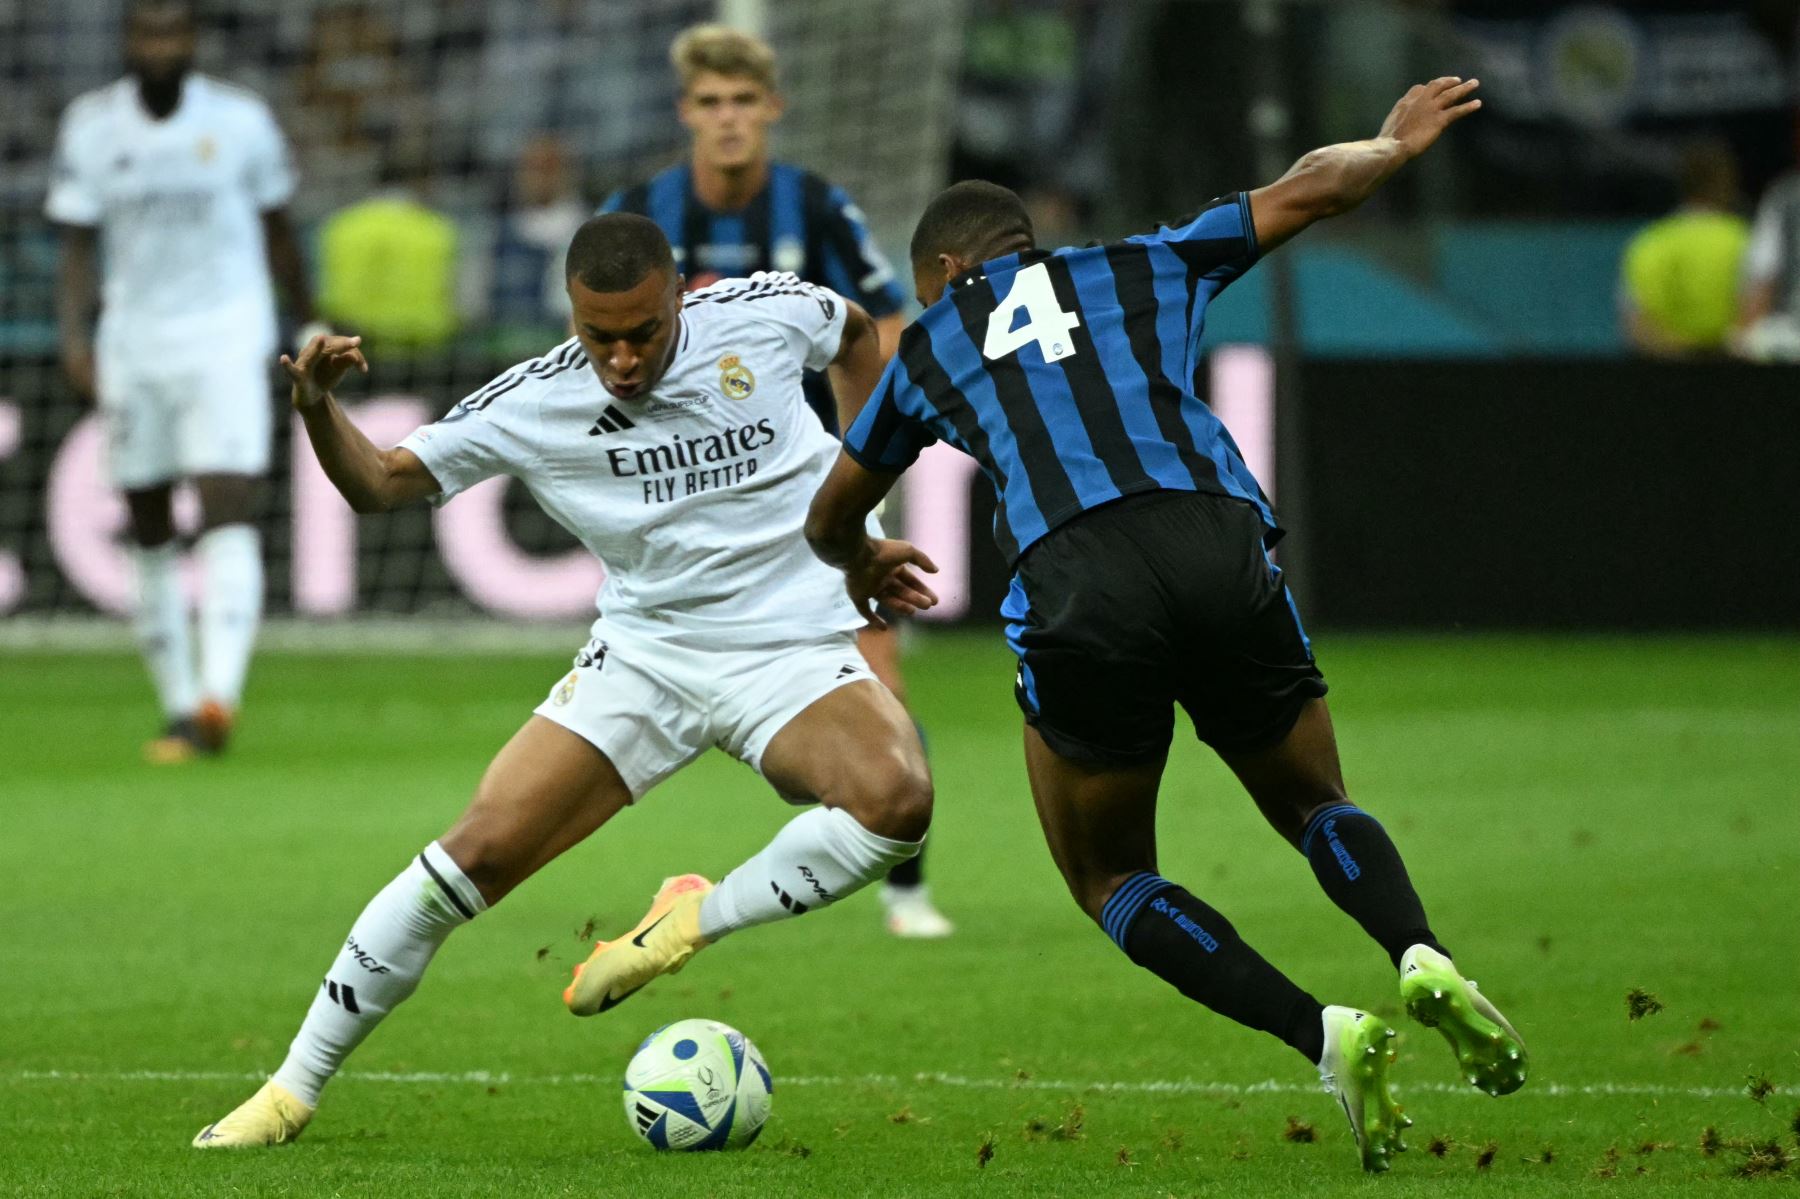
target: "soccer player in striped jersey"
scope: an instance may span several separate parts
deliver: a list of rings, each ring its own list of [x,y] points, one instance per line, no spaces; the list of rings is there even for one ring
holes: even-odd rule
[[[1192,390],[1207,303],[1263,255],[1318,220],[1350,210],[1478,105],[1475,81],[1445,78],[1409,90],[1373,140],[1316,149],[1273,185],[1216,200],[1197,216],[1109,246],[1042,251],[1017,195],[989,183],[959,183],[938,196],[919,219],[911,250],[922,313],[852,428],[808,519],[807,536],[823,559],[845,570],[852,599],[868,595],[896,550],[863,534],[861,520],[928,443],[941,440],[976,458],[999,496],[994,536],[1016,571],[1003,611],[1015,656],[1029,779],[1051,851],[1075,899],[1132,960],[1219,1013],[1280,1038],[1314,1064],[1349,1116],[1366,1170],[1385,1170],[1407,1123],[1385,1081],[1394,1032],[1365,1010],[1321,1004],[1248,946],[1224,915],[1157,871],[1154,814],[1177,705],[1238,777],[1270,823],[1306,857],[1326,894],[1390,954],[1408,1011],[1449,1038],[1466,1081],[1494,1095],[1524,1084],[1525,1049],[1515,1030],[1456,968],[1432,929],[1394,843],[1376,820],[1347,801],[1321,675],[1281,574],[1267,554],[1282,530],[1229,434]]]
[[[672,44],[670,56],[681,85],[679,116],[692,135],[689,158],[642,183],[613,193],[600,209],[647,215],[664,230],[691,289],[756,271],[786,271],[854,300],[874,318],[884,356],[891,354],[902,326],[903,294],[890,264],[870,234],[864,216],[843,189],[798,166],[771,159],[768,135],[782,111],[774,52],[762,39],[721,25],[699,25],[686,30]],[[949,935],[954,928],[933,903],[923,880],[923,854],[897,866],[881,892],[888,929],[899,936],[933,938]],[[862,632],[859,647],[881,681],[906,702],[898,633],[890,621]],[[838,405],[826,374],[809,371],[805,383],[806,397],[829,433],[840,432]]]

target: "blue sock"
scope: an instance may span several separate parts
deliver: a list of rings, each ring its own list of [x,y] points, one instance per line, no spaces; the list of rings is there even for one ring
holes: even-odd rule
[[[1243,941],[1227,919],[1183,888],[1153,873],[1141,872],[1128,878],[1106,903],[1101,914],[1101,926],[1133,962],[1164,979],[1189,998],[1245,1026],[1275,1035],[1316,1065],[1323,1053],[1322,1006]]]
[[[1300,846],[1327,896],[1386,950],[1397,968],[1407,948],[1421,943],[1448,955],[1431,930],[1422,905],[1396,847],[1380,823],[1363,810],[1347,803],[1328,806],[1313,815],[1303,834]]]

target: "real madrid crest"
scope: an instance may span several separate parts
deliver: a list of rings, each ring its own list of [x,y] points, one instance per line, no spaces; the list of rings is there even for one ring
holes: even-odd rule
[[[203,163],[210,163],[217,154],[217,144],[211,136],[202,136],[199,140],[197,147],[197,153],[199,160]]]
[[[553,696],[553,703],[558,706],[566,705],[572,699],[578,682],[579,676],[577,672],[571,672],[558,687]]]
[[[728,355],[719,360],[721,390],[728,399],[739,401],[747,400],[753,393],[756,385],[755,375],[741,361],[737,355]]]

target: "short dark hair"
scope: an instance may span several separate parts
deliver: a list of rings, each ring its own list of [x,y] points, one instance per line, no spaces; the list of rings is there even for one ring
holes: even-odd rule
[[[939,193],[926,207],[915,228],[909,254],[915,267],[946,253],[961,258],[985,257],[992,250],[1035,247],[1035,232],[1022,198],[1008,188],[981,179],[958,182]]]
[[[655,222],[643,216],[629,213],[606,213],[590,218],[579,227],[571,243],[566,257],[565,278],[578,278],[585,287],[598,292],[620,292],[632,289],[654,270],[675,270],[673,255],[667,238]]]

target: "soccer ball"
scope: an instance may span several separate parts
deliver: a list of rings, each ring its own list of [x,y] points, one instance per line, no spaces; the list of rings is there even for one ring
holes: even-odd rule
[[[629,1124],[638,1135],[660,1150],[703,1150],[744,1147],[755,1141],[768,1117],[772,1101],[772,1078],[760,1053],[742,1033],[720,1022],[689,1018],[657,1029],[644,1040],[627,1066],[624,1081],[624,1109]]]

